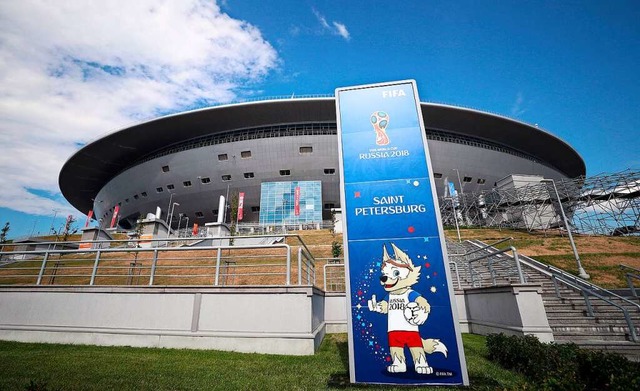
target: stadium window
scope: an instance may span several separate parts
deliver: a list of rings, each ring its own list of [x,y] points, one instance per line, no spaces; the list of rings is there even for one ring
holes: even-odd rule
[[[136,200],[140,199],[139,198],[139,195],[137,194],[136,194],[132,197]]]
[[[204,216],[203,212],[197,211],[199,212],[195,212],[195,216],[198,218],[200,218],[204,217]]]
[[[187,180],[188,181],[184,181],[183,184],[184,187],[191,187],[192,185],[191,181]]]
[[[169,184],[166,186],[168,190],[172,190],[176,187],[172,184]]]
[[[167,165],[163,166],[162,167],[162,171],[165,172],[169,172],[170,170],[169,166]]]
[[[219,211],[218,209],[213,209],[215,210],[212,210],[213,215],[216,216],[217,216]]]
[[[224,161],[228,160],[228,155],[226,154],[219,154],[218,156],[218,160],[220,161]]]
[[[477,184],[485,184],[486,180],[487,179],[483,179],[479,178],[477,181]]]
[[[335,203],[325,203],[324,205],[324,209],[327,210],[329,210],[335,208]]]
[[[227,174],[228,175],[222,175],[222,181],[231,181],[231,175]]]
[[[203,177],[201,178],[200,179],[202,184],[207,184],[211,182],[211,181],[209,177]]]
[[[327,175],[335,175],[335,168],[325,168],[324,170],[324,174]]]
[[[142,197],[147,197],[147,192],[143,192],[141,193]]]
[[[299,149],[300,154],[309,154],[313,153],[313,147],[311,146],[301,146]]]
[[[438,179],[441,178],[442,178],[442,174],[440,173],[435,173],[433,174],[434,178]]]
[[[291,175],[291,171],[288,169],[284,169],[279,171],[280,176],[289,176]]]
[[[253,178],[254,178],[254,173],[252,172],[246,172],[248,173],[244,173],[244,178],[248,179]]]
[[[254,212],[255,213],[260,211],[260,206],[252,206],[251,208],[251,212]]]
[[[463,178],[463,182],[468,183],[472,181],[472,178],[470,177],[466,177],[466,176]]]
[[[159,188],[156,188],[156,191],[159,193],[163,192],[165,190],[161,187],[157,187]]]
[[[251,151],[241,151],[241,158],[245,159],[247,158],[251,158],[252,154],[251,155]]]

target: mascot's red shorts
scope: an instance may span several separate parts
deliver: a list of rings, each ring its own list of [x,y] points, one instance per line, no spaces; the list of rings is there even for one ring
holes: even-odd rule
[[[414,347],[421,347],[423,346],[421,338],[419,332],[413,331],[388,331],[388,337],[389,347],[398,347],[402,348],[406,345],[411,348]]]

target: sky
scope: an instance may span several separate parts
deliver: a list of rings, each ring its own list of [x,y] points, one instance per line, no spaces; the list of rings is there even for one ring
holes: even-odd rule
[[[640,19],[640,1],[551,1],[539,0],[463,1],[409,0],[401,2],[380,1],[242,0],[207,1],[203,0],[112,0],[106,1],[0,0],[0,225],[11,222],[10,238],[59,230],[71,213],[82,227],[85,216],[66,202],[58,186],[58,174],[65,161],[86,143],[134,123],[185,110],[263,97],[320,94],[332,94],[339,87],[415,78],[421,101],[443,103],[491,112],[536,125],[568,142],[585,160],[588,176],[640,168]]]

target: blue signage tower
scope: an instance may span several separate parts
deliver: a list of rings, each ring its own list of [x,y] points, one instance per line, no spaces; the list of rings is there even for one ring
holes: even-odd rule
[[[415,81],[410,80],[390,83],[336,89],[336,97],[341,179],[341,202],[343,214],[349,333],[350,382],[390,384],[468,385],[468,380],[446,250],[429,155]]]

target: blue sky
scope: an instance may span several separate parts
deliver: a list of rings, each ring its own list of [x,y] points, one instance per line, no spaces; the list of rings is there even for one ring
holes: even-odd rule
[[[0,224],[11,221],[10,237],[49,230],[55,210],[59,210],[52,226],[59,227],[68,213],[83,217],[66,203],[59,193],[56,176],[65,160],[83,144],[106,133],[159,114],[255,97],[333,93],[336,87],[412,78],[417,81],[421,100],[457,105],[496,113],[539,126],[571,144],[586,161],[588,175],[640,167],[640,77],[640,4],[636,1],[403,1],[287,1],[227,0],[216,4],[206,0],[109,2],[88,7],[79,2],[25,1],[0,3],[0,139],[4,148],[0,161]]]

